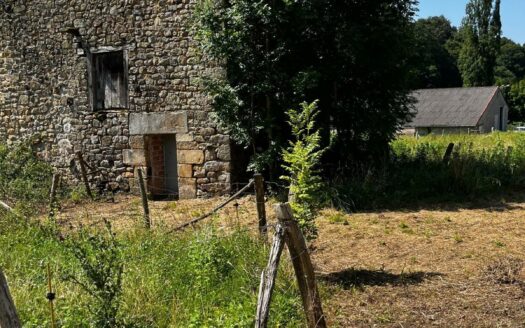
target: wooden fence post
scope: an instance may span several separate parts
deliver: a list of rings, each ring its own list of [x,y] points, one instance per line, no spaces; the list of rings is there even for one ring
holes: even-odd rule
[[[443,162],[444,164],[448,164],[450,160],[454,147],[454,143],[450,143],[447,148],[443,158]]]
[[[59,173],[55,173],[52,178],[52,183],[50,193],[50,201],[49,205],[50,207],[50,211],[49,215],[50,217],[54,217],[56,208],[57,208],[56,199],[56,194],[60,180],[60,175]]]
[[[261,236],[266,236],[267,232],[267,224],[265,208],[264,182],[264,179],[262,175],[257,172],[254,176],[256,202],[257,204],[257,209],[259,224],[259,231]]]
[[[19,319],[11,296],[9,290],[8,286],[7,281],[1,269],[0,270],[0,328],[18,328],[22,326]]]
[[[259,290],[258,304],[257,307],[255,328],[266,328],[267,326],[271,299],[277,274],[280,259],[284,245],[285,228],[279,223],[276,226],[276,230],[273,243],[270,254],[268,265],[261,275],[261,280]]]
[[[49,302],[50,313],[51,317],[51,328],[55,328],[56,326],[55,314],[53,300],[54,302],[55,297],[55,293],[53,292],[52,283],[52,277],[50,265],[51,264],[47,263],[47,272],[48,288],[48,292],[46,296]]]
[[[84,184],[85,184],[86,192],[91,199],[93,199],[94,198],[92,193],[90,187],[87,175],[87,172],[84,160],[82,154],[79,150],[76,154],[80,165],[81,173]]]
[[[304,237],[297,223],[293,218],[293,213],[291,207],[288,203],[283,204],[281,203],[274,206],[276,215],[279,221],[285,228],[285,240],[288,247],[296,275],[309,328],[326,328],[326,322],[322,309],[322,305],[316,283],[313,267]]]
[[[143,213],[144,223],[146,228],[149,229],[151,228],[151,223],[149,207],[148,202],[145,185],[144,183],[142,170],[141,168],[137,168],[139,186],[140,186],[141,197],[142,199]]]

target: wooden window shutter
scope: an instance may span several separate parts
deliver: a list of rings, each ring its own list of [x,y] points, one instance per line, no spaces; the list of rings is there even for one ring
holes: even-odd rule
[[[120,109],[128,107],[128,88],[127,67],[123,51],[116,51],[114,52],[98,53],[93,55],[94,76],[93,81],[94,108],[97,110],[112,109]]]

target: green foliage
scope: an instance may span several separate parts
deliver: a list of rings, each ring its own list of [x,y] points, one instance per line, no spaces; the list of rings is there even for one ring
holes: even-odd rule
[[[354,181],[341,187],[338,195],[342,198],[341,204],[352,209],[364,209],[383,207],[396,207],[413,206],[420,203],[474,201],[478,201],[486,197],[522,189],[525,185],[525,135],[518,133],[494,133],[489,135],[452,135],[438,136],[430,135],[418,139],[411,137],[402,137],[391,143],[391,158],[381,170],[364,169],[360,172],[356,172]],[[448,164],[443,163],[443,157],[449,143],[455,143],[454,151]]]
[[[525,78],[525,47],[518,44],[507,38],[502,38],[501,43],[501,52],[497,59],[496,74],[496,83],[499,85],[505,85],[515,83],[515,82]]]
[[[415,45],[416,51],[413,59],[414,65],[412,72],[413,78],[412,85],[413,89],[426,88],[458,87],[462,85],[461,76],[457,67],[456,59],[446,46],[457,35],[457,28],[452,26],[450,22],[443,16],[433,17],[417,20],[414,24]]]
[[[463,36],[463,42],[458,61],[463,80],[465,86],[489,86],[494,84],[495,80],[494,72],[496,65],[496,60],[500,51],[501,33],[500,0],[470,0],[466,8],[466,14],[461,29]]]
[[[265,150],[260,149],[260,139],[269,134],[273,124],[278,124],[279,118],[283,118],[282,111],[279,116],[277,93],[283,86],[283,82],[289,80],[279,64],[279,60],[286,50],[276,43],[279,36],[277,25],[288,5],[281,2],[277,7],[271,7],[264,1],[237,0],[230,2],[203,0],[198,2],[195,13],[195,33],[203,53],[224,63],[227,72],[226,76],[209,76],[204,79],[204,84],[209,94],[213,97],[216,117],[234,140],[239,144],[253,151],[253,157],[262,154],[259,159],[264,159]]]
[[[525,79],[518,81],[511,84],[510,87],[504,88],[505,98],[509,106],[509,120],[512,122],[525,122]]]
[[[88,198],[88,196],[84,185],[73,186],[69,191],[69,199],[75,203],[77,204]]]
[[[59,326],[64,327],[89,327],[89,320],[90,316],[89,309],[91,301],[79,287],[57,279],[62,270],[68,270],[75,266],[76,261],[70,253],[65,251],[62,243],[47,231],[35,224],[30,224],[17,218],[8,217],[0,215],[0,265],[3,269],[8,279],[17,310],[25,327],[29,328],[50,327],[51,321],[47,299],[45,298],[47,291],[47,278],[46,267],[49,262],[54,277],[53,286],[57,293],[55,305]]]
[[[110,224],[106,220],[106,231],[102,232],[98,231],[93,231],[83,228],[75,235],[68,238],[65,243],[66,247],[77,260],[81,269],[77,272],[67,273],[64,278],[82,287],[86,292],[92,296],[92,305],[89,310],[93,313],[93,326],[102,328],[121,327],[122,323],[118,322],[117,315],[120,305],[120,298],[122,291],[122,277],[124,266],[122,255],[122,246],[115,238],[114,234],[112,233]]]
[[[315,219],[320,208],[323,203],[322,191],[323,189],[323,184],[318,167],[324,150],[320,148],[320,141],[321,139],[319,130],[315,128],[316,118],[319,113],[317,109],[317,101],[310,104],[306,103],[301,103],[301,111],[293,110],[288,110],[289,122],[295,140],[290,142],[288,149],[282,151],[282,155],[284,163],[283,167],[289,175],[280,177],[290,183],[291,205],[294,211],[294,215],[307,239],[317,237],[317,228],[315,224]]]
[[[162,232],[152,232],[141,229],[125,231],[115,236],[110,235],[107,229],[98,229],[69,233],[64,243],[38,226],[0,216],[0,264],[8,278],[15,303],[25,327],[33,328],[51,325],[46,295],[46,263],[50,262],[55,277],[73,276],[85,286],[80,285],[68,279],[52,279],[58,296],[55,303],[59,327],[92,327],[106,315],[95,308],[101,304],[94,296],[110,299],[105,293],[119,295],[116,299],[119,308],[115,321],[122,327],[243,327],[253,325],[261,270],[265,267],[269,250],[258,238],[243,230],[238,230],[228,233],[211,228],[175,235]],[[281,263],[271,310],[269,327],[299,327],[304,325],[300,295],[295,283],[295,276],[290,262],[284,257]],[[126,269],[122,271],[121,290],[116,288],[121,265]]]
[[[328,216],[327,220],[332,224],[339,224],[347,225],[351,224],[349,223],[347,218],[344,214],[340,212],[336,212],[336,213],[329,216]]]
[[[0,200],[14,204],[19,211],[24,215],[34,215],[35,210],[39,209],[47,203],[49,198],[49,191],[51,183],[52,171],[51,167],[46,163],[37,158],[34,154],[29,142],[15,145],[10,147],[0,144]]]
[[[318,98],[320,113],[318,123],[325,132],[320,143],[327,146],[329,130],[337,131],[328,160],[341,163],[340,167],[344,169],[358,159],[382,155],[398,127],[405,122],[410,111],[408,92],[409,64],[407,59],[411,54],[411,24],[416,0],[347,1],[291,1],[285,0],[269,1],[237,0],[230,1],[200,0],[196,9],[194,30],[203,54],[215,59],[225,67],[225,75],[209,75],[205,80],[205,87],[213,98],[216,115],[235,141],[250,150],[254,164],[249,167],[255,170],[275,166],[275,151],[286,145],[290,132],[285,123],[285,110],[296,106],[304,100],[311,101]]]

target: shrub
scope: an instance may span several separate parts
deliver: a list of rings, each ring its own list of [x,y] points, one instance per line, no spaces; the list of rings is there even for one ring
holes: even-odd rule
[[[117,315],[120,305],[120,298],[122,291],[122,276],[124,268],[124,264],[122,254],[122,247],[113,234],[109,222],[105,221],[106,230],[102,233],[98,231],[93,231],[83,228],[73,236],[67,239],[65,244],[67,248],[78,261],[80,269],[75,272],[66,274],[63,278],[80,286],[93,298],[90,310],[93,315],[93,326],[102,328],[121,327],[122,325],[117,319]]]

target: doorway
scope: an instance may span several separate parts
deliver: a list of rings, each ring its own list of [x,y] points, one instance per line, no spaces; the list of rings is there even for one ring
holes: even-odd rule
[[[148,189],[153,198],[174,198],[178,196],[178,181],[176,136],[172,134],[168,135],[148,135],[146,137],[148,176]]]

